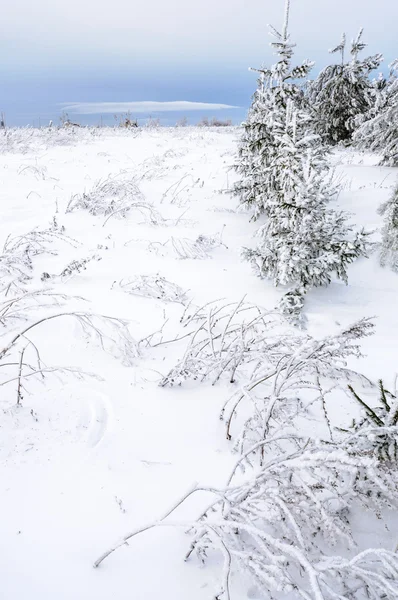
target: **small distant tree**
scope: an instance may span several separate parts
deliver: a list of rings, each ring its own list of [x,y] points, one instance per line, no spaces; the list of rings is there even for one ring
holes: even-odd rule
[[[380,262],[382,266],[390,266],[394,271],[398,272],[398,186],[396,186],[390,199],[380,207],[379,212],[380,214],[384,215],[384,226],[382,232],[382,239],[380,257]]]
[[[381,153],[382,157],[381,164],[392,166],[398,166],[398,58],[390,66],[390,75],[388,80],[380,79],[379,87],[377,91],[375,104],[363,119],[359,121],[360,126],[354,135],[354,140],[358,147]]]
[[[187,117],[185,116],[184,116],[178,120],[176,124],[176,127],[184,127],[188,126],[189,122]]]
[[[349,142],[355,129],[358,116],[366,114],[373,105],[374,99],[370,77],[371,72],[379,66],[382,60],[382,54],[377,54],[361,60],[357,56],[367,46],[362,41],[363,28],[361,29],[357,37],[351,44],[350,54],[352,59],[345,63],[346,43],[346,37],[344,33],[340,43],[329,52],[341,54],[341,60],[339,64],[331,65],[322,70],[316,79],[309,87],[309,101],[315,112],[316,130],[329,143],[333,145],[342,142]]]

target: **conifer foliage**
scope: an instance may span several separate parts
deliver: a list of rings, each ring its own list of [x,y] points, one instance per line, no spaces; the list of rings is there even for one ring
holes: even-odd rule
[[[379,66],[382,60],[382,54],[377,54],[361,60],[357,56],[367,46],[362,40],[363,29],[361,29],[357,37],[351,44],[350,54],[352,59],[345,63],[346,45],[346,37],[344,33],[341,42],[329,52],[341,54],[341,64],[330,65],[323,69],[317,78],[309,87],[309,100],[314,109],[316,117],[316,131],[329,143],[333,145],[342,142],[349,142],[356,127],[356,119],[370,110],[374,101],[371,82],[369,78],[370,73]]]
[[[382,232],[382,240],[380,258],[380,262],[382,266],[390,266],[394,271],[398,272],[398,186],[396,186],[391,198],[381,206],[379,211],[384,217],[384,226]]]
[[[320,136],[313,133],[313,120],[302,98],[300,90],[292,80],[299,74],[305,76],[309,71],[311,63],[307,61],[301,67],[291,68],[294,45],[290,43],[287,27],[289,12],[289,2],[287,2],[286,17],[282,35],[272,30],[278,40],[272,44],[279,56],[279,62],[268,70],[262,70],[261,86],[256,92],[240,148],[241,166],[239,170],[245,177],[234,190],[241,193],[242,203],[253,207],[255,217],[264,212],[267,220],[257,233],[259,243],[255,249],[244,249],[243,258],[251,262],[260,277],[271,278],[275,285],[291,285],[292,289],[283,298],[280,307],[285,315],[292,321],[299,321],[305,293],[310,287],[330,284],[332,272],[347,282],[346,266],[365,251],[363,232],[350,237],[345,214],[328,209],[328,204],[336,195],[338,190],[332,179],[327,158],[327,153]]]
[[[362,121],[354,136],[354,140],[359,148],[373,151],[381,153],[382,157],[381,163],[390,166],[398,166],[398,58],[390,66],[390,75],[388,80],[381,87],[377,92],[375,104]]]
[[[304,95],[296,81],[307,77],[314,63],[310,61],[305,61],[297,67],[292,67],[291,62],[295,45],[290,42],[288,34],[288,24],[290,5],[290,0],[286,4],[285,21],[282,34],[271,27],[271,33],[276,40],[271,44],[279,56],[278,62],[270,68],[251,69],[259,73],[258,86],[253,96],[252,102],[246,121],[243,125],[244,131],[239,147],[238,155],[239,159],[235,167],[241,178],[235,185],[233,192],[238,197],[242,206],[253,211],[253,219],[257,219],[262,213],[268,213],[270,204],[269,197],[275,185],[275,181],[278,176],[274,165],[279,156],[280,134],[284,126],[288,104],[297,107],[303,106]],[[302,128],[303,124],[297,122],[296,127]]]

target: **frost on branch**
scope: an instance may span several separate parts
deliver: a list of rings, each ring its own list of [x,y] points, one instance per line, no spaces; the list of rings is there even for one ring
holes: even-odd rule
[[[219,380],[221,376],[227,375],[231,382],[248,370],[253,373],[259,368],[264,356],[268,353],[277,352],[278,345],[282,345],[284,340],[277,337],[277,342],[272,334],[275,325],[280,323],[280,318],[277,314],[268,312],[254,305],[242,301],[238,303],[226,304],[210,303],[194,310],[193,314],[182,319],[183,326],[191,329],[190,333],[184,337],[189,339],[188,345],[183,357],[178,363],[161,382],[160,386],[179,385],[189,379],[203,381],[208,379],[214,383]]]
[[[371,406],[361,398],[351,385],[349,389],[352,396],[359,404],[362,410],[362,416],[360,420],[355,420],[351,428],[354,432],[352,439],[352,444],[356,446],[361,435],[367,435],[361,439],[365,441],[365,447],[369,450],[381,461],[392,466],[396,463],[398,456],[398,404],[397,391],[395,388],[393,393],[387,390],[384,385],[381,379],[378,383],[379,393],[379,397],[376,406]]]
[[[265,594],[292,593],[292,598],[304,598],[308,600],[334,600],[338,598],[365,598],[376,600],[383,598],[398,598],[398,555],[383,548],[365,550],[355,555],[356,541],[350,526],[351,515],[360,510],[379,511],[381,505],[396,506],[397,482],[396,471],[391,475],[380,463],[341,440],[336,445],[292,436],[282,453],[279,447],[283,441],[275,437],[274,456],[256,472],[250,472],[243,482],[236,475],[239,459],[226,488],[212,491],[217,498],[189,532],[194,536],[188,556],[195,551],[201,560],[205,560],[214,549],[220,550],[224,557],[224,569],[219,597],[232,598],[231,575],[234,571],[246,571],[258,589]],[[345,549],[343,557],[333,548],[337,547]]]
[[[282,328],[279,316],[242,301],[231,305],[212,303],[200,308],[187,307],[181,322],[189,331],[187,349],[182,359],[160,385],[180,384],[186,379],[209,380],[214,383],[224,374],[241,382],[242,387],[227,403],[223,411],[228,438],[232,438],[232,418],[240,420],[240,432],[235,436],[235,449],[240,453],[223,488],[196,486],[159,519],[130,533],[97,560],[95,566],[136,535],[158,526],[183,526],[193,538],[186,559],[195,554],[204,562],[214,552],[222,552],[224,566],[215,598],[233,600],[233,575],[243,570],[265,597],[281,598],[289,592],[291,598],[317,600],[398,598],[398,555],[380,544],[377,548],[363,548],[352,519],[366,510],[375,525],[375,536],[383,537],[385,512],[398,506],[398,473],[395,460],[398,412],[395,395],[379,384],[379,408],[373,408],[354,391],[353,383],[367,385],[367,393],[375,388],[371,382],[348,367],[346,358],[361,356],[360,339],[372,333],[373,325],[367,318],[321,340]],[[330,415],[330,407],[341,401],[342,392],[348,388],[362,412],[362,418],[346,429],[336,429]],[[182,523],[168,519],[190,495],[206,492],[206,507],[195,522]]]
[[[398,487],[397,471],[368,453],[370,445],[366,430],[357,434],[357,443],[352,444],[351,434],[342,434],[336,443],[282,432],[262,444],[267,444],[270,452],[269,459],[259,468],[250,472],[242,479],[239,467],[259,445],[255,445],[236,461],[225,487],[219,489],[197,486],[180,500],[161,519],[133,531],[96,561],[95,566],[136,535],[158,526],[187,526],[192,540],[186,559],[195,553],[204,563],[214,551],[220,551],[225,561],[216,598],[233,600],[233,574],[245,572],[264,597],[281,598],[289,592],[289,597],[310,600],[365,599],[398,598],[398,554],[382,547],[359,549],[351,524],[351,517],[362,510],[380,514],[381,508],[396,507]],[[167,519],[188,497],[203,491],[214,498],[194,524],[180,523]]]
[[[279,424],[281,419],[291,422],[299,407],[316,402],[322,404],[330,390],[349,381],[368,381],[347,367],[346,360],[349,356],[361,357],[359,340],[373,333],[373,325],[370,319],[360,320],[336,334],[317,340],[307,335],[283,327],[280,316],[243,301],[227,305],[213,303],[195,310],[191,315],[183,319],[184,327],[191,331],[183,337],[188,340],[184,355],[161,382],[161,386],[181,385],[186,380],[203,381],[207,380],[214,384],[222,377],[229,377],[230,382],[237,382],[243,385],[226,403],[221,416],[225,420],[227,439],[232,437],[232,424],[240,410],[244,416],[239,421],[240,432],[236,437],[236,445],[242,450],[251,444],[265,439]]]
[[[183,357],[160,385],[178,385],[188,379],[213,381],[214,375],[216,381],[225,373],[233,382],[240,373],[246,381],[261,381],[270,366],[275,373],[277,364],[279,373],[290,372],[290,362],[293,374],[298,375],[297,370],[318,369],[321,374],[331,373],[335,378],[351,372],[343,362],[349,356],[360,356],[359,339],[372,333],[373,325],[369,319],[364,319],[343,330],[336,335],[325,338],[319,341],[284,326],[279,314],[243,301],[227,304],[214,302],[195,309],[188,305],[181,322],[185,328],[190,328],[190,332],[181,337],[189,340]],[[331,362],[329,358],[335,358],[336,362]],[[177,341],[181,338],[177,337],[173,341]]]
[[[374,326],[370,320],[364,319],[334,335],[317,340],[308,336],[296,336],[286,337],[273,356],[265,354],[260,368],[243,388],[235,393],[225,404],[221,416],[226,424],[226,433],[228,440],[235,436],[235,448],[242,452],[252,445],[264,441],[278,429],[283,421],[285,427],[297,426],[298,414],[306,419],[310,408],[319,415],[319,419],[323,424],[324,434],[332,438],[331,425],[326,406],[327,399],[338,388],[342,388],[349,382],[358,381],[366,385],[371,385],[368,379],[349,368],[346,361],[348,357],[361,357],[359,340],[372,334]],[[265,447],[261,447],[255,457],[261,464],[264,460]],[[239,426],[237,435],[233,436],[232,426],[235,419]],[[241,411],[242,417],[238,418]]]

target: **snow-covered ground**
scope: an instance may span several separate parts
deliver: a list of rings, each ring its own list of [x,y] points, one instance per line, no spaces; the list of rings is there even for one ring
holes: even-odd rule
[[[165,528],[151,531],[134,540],[97,569],[92,569],[93,560],[129,530],[159,516],[195,482],[222,486],[234,458],[218,415],[223,404],[234,388],[225,380],[216,385],[191,383],[174,389],[157,386],[184,351],[184,342],[152,348],[142,345],[130,364],[103,351],[97,339],[87,338],[74,318],[67,316],[43,323],[26,338],[34,341],[46,366],[75,367],[98,376],[80,378],[71,372],[49,373],[43,382],[33,377],[24,379],[21,404],[16,406],[18,380],[3,383],[18,376],[18,365],[7,367],[7,376],[1,378],[0,421],[0,598],[7,600],[128,600],[207,600],[213,597],[220,561],[214,556],[204,569],[195,561],[182,561],[190,542],[183,531]],[[253,276],[248,265],[240,261],[240,247],[252,245],[256,227],[245,213],[236,211],[236,200],[226,193],[234,177],[232,170],[238,129],[143,129],[136,132],[102,129],[95,135],[86,129],[72,134],[17,131],[0,153],[0,242],[35,229],[42,232],[57,223],[47,251],[34,258],[32,279],[26,283],[27,290],[53,290],[61,306],[44,306],[40,296],[35,297],[36,308],[28,313],[28,324],[44,315],[78,310],[129,320],[131,335],[137,342],[163,327],[165,338],[181,335],[179,320],[185,308],[180,304],[129,294],[119,282],[136,276],[159,275],[181,287],[196,306],[219,299],[234,303],[242,298],[272,310],[283,292]],[[397,368],[398,276],[378,265],[377,253],[349,267],[349,286],[336,281],[327,288],[310,291],[306,303],[309,333],[318,338],[362,317],[376,316],[376,334],[362,342],[365,357],[352,365],[372,379],[382,378],[389,384]],[[396,169],[377,167],[377,157],[347,151],[333,156],[344,187],[338,203],[352,214],[352,224],[376,231],[373,238],[378,241],[381,219],[376,210],[387,199],[398,175]],[[134,181],[143,195],[125,218],[94,216],[83,210],[65,212],[73,195],[89,194],[99,180]],[[179,509],[178,518],[195,518],[202,503],[196,500]],[[89,259],[84,268],[61,274],[71,262]],[[236,597],[246,598],[246,586],[235,577]],[[34,361],[34,347],[27,345],[26,361]]]

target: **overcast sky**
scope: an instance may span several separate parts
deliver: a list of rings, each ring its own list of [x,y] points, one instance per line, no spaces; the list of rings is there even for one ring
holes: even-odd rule
[[[255,82],[255,77],[247,72],[247,67],[269,62],[272,58],[269,47],[268,22],[280,28],[283,15],[284,0],[202,0],[198,2],[179,0],[6,0],[2,7],[0,23],[0,74],[3,84],[0,89],[0,110],[3,96],[10,111],[10,93],[15,102],[22,92],[30,90],[32,101],[43,94],[43,84],[48,85],[47,98],[52,102],[78,103],[83,102],[171,101],[212,102],[235,105],[248,104]],[[290,32],[293,40],[297,42],[297,59],[310,58],[316,61],[318,70],[330,60],[327,50],[338,42],[344,30],[350,40],[363,25],[369,53],[384,52],[387,63],[398,55],[396,28],[398,21],[398,0],[292,0]]]

